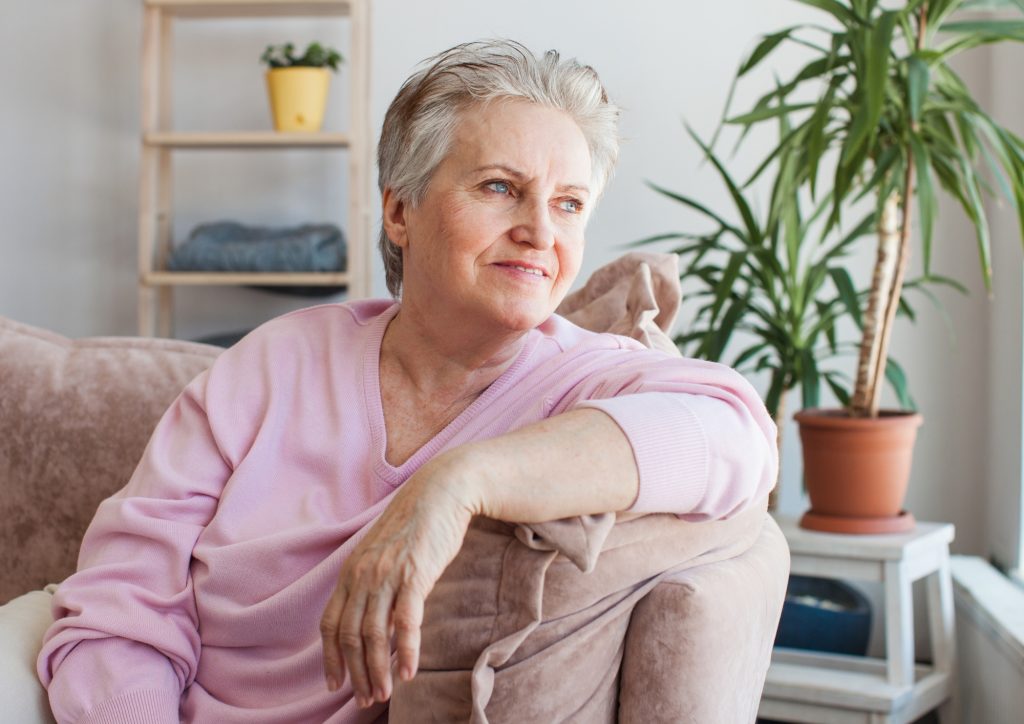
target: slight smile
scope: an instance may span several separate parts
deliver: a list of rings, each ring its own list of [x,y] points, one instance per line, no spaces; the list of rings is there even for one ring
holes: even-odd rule
[[[496,265],[506,268],[514,269],[532,275],[545,278],[549,276],[543,268],[525,264],[513,262],[500,262]]]

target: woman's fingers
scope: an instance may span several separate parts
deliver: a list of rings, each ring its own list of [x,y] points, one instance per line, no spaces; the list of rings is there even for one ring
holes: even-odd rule
[[[390,698],[393,687],[390,644],[393,635],[396,643],[399,675],[408,681],[418,669],[420,642],[425,598],[445,568],[458,551],[472,516],[472,509],[447,488],[451,472],[432,461],[423,467],[402,487],[377,521],[351,552],[341,569],[337,586],[329,601],[321,622],[325,667],[329,686],[333,675],[340,686],[342,675],[347,671],[357,703],[362,707]]]
[[[382,590],[366,598],[357,594],[349,596],[345,587],[340,584],[334,591],[321,620],[321,634],[324,656],[324,668],[329,690],[334,691],[341,687],[346,669],[351,679],[353,691],[360,706],[369,706],[374,699],[383,702],[390,698],[392,686],[390,670],[390,620],[394,596]]]
[[[358,705],[364,707],[369,706],[373,699],[372,688],[366,666],[362,628],[366,607],[365,593],[361,591],[353,596],[349,596],[341,616],[336,645],[340,647]]]
[[[333,692],[340,688],[344,680],[345,672],[345,666],[338,644],[338,636],[341,617],[347,597],[346,588],[340,585],[335,588],[322,616],[320,626],[324,663],[324,672],[329,690]]]
[[[392,685],[390,667],[390,639],[388,628],[394,597],[390,587],[385,585],[369,596],[362,621],[362,633],[365,661],[369,680],[372,687],[372,696],[376,701],[385,702],[390,698]]]
[[[411,680],[417,671],[421,639],[421,629],[424,607],[424,596],[410,584],[406,583],[399,592],[396,602],[392,621],[396,635],[396,645],[399,676],[406,681]]]

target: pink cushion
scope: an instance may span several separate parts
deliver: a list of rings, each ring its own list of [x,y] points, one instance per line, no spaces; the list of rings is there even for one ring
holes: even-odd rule
[[[0,481],[0,549],[9,552],[0,563],[0,603],[68,576],[75,569],[80,540],[100,501],[120,489],[129,478],[158,419],[190,379],[210,365],[221,348],[174,340],[111,337],[71,340],[54,333],[0,318]]]

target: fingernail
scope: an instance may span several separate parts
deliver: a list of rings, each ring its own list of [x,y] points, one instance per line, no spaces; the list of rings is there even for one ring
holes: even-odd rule
[[[357,705],[361,708],[367,708],[371,705],[371,701],[368,697],[359,696],[357,699]]]
[[[338,689],[338,684],[336,680],[333,676],[327,676],[327,686],[329,691],[333,692]]]
[[[374,690],[374,699],[381,702],[385,701],[385,697],[382,688],[376,687]]]
[[[400,670],[400,675],[403,680],[407,681],[411,680],[412,676],[412,672],[411,667],[407,666],[403,666]]]

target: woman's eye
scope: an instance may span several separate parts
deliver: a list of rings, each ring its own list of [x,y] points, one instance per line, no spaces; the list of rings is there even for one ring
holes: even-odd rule
[[[581,213],[583,206],[581,202],[575,199],[565,199],[559,202],[560,208],[565,211],[576,214]]]
[[[486,187],[490,190],[500,194],[508,194],[511,190],[509,184],[503,181],[491,181],[486,184]]]

